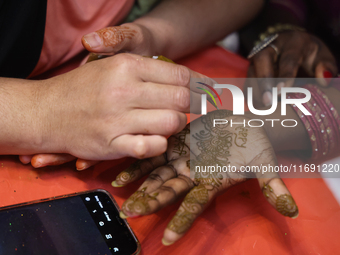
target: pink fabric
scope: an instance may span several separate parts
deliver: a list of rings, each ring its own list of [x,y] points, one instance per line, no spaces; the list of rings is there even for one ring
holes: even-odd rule
[[[324,157],[328,155],[334,156],[339,154],[340,144],[340,118],[335,108],[327,96],[319,89],[314,85],[307,85],[303,87],[307,89],[311,92],[311,100],[303,105],[312,115],[305,115],[293,104],[293,108],[301,119],[304,124],[307,131],[309,135],[312,148],[312,159],[318,159]],[[304,98],[304,95],[300,94],[292,94],[288,97],[297,98]]]
[[[84,49],[81,43],[81,37],[86,34],[105,27],[119,24],[129,12],[135,0],[48,0],[47,7],[47,14],[44,41],[42,51],[37,65],[31,74],[30,78],[41,74],[47,71],[58,67],[80,54]]]

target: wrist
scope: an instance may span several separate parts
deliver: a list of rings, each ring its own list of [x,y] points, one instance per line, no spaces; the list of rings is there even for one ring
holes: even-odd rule
[[[0,78],[0,87],[1,105],[0,117],[2,121],[0,124],[1,128],[0,141],[0,154],[29,154],[41,152],[44,150],[46,135],[44,125],[44,119],[43,112],[46,107],[42,95],[46,89],[44,81],[38,81],[4,78]]]

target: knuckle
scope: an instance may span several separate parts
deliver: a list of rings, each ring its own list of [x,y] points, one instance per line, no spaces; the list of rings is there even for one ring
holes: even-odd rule
[[[173,134],[179,129],[181,122],[180,118],[178,113],[173,111],[167,111],[169,112],[165,115],[164,124],[163,122],[165,132],[168,134]]]
[[[190,80],[190,72],[188,68],[184,66],[178,65],[176,65],[174,69],[174,77],[176,77],[176,83],[180,86],[184,86],[188,84],[189,84]]]
[[[295,68],[299,66],[299,60],[296,56],[296,54],[286,54],[281,57],[280,65],[281,67],[290,68]]]
[[[133,151],[136,158],[141,159],[145,158],[145,156],[149,150],[149,147],[145,140],[141,138],[135,144]]]
[[[129,54],[124,53],[120,54],[116,54],[118,55],[114,56],[115,60],[115,62],[117,62],[119,67],[121,71],[130,71],[130,70],[135,68],[136,60]]]
[[[169,186],[164,186],[164,185],[160,187],[159,190],[165,193],[165,192],[170,193],[174,196],[172,197],[177,197],[177,193],[174,189],[173,187]]]
[[[164,181],[160,175],[155,173],[151,173],[148,178],[149,180],[156,181],[162,183],[164,183]]]
[[[188,88],[182,87],[178,87],[177,89],[176,87],[176,92],[174,96],[174,104],[178,106],[182,109],[186,109],[190,107],[190,91]]]

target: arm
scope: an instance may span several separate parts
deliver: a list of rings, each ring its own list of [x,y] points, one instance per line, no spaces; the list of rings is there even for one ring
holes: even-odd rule
[[[306,12],[306,8],[305,4],[303,0],[292,1],[288,0],[282,1],[277,1],[269,0],[261,12],[258,16],[254,21],[250,23],[240,30],[240,35],[241,45],[246,55],[248,54],[253,47],[255,42],[259,40],[259,35],[265,31],[266,31],[267,27],[277,24],[277,23],[290,24],[303,27],[305,26]]]
[[[158,5],[151,13],[135,21],[134,23],[142,25],[148,28],[152,33],[155,39],[155,45],[156,53],[162,54],[172,59],[176,59],[204,47],[214,43],[228,34],[235,31],[245,25],[256,16],[264,4],[264,0],[245,0],[241,1],[225,0],[211,0],[207,1],[185,0],[167,0]]]
[[[241,1],[225,0],[203,0],[199,1],[191,0],[164,0],[153,11],[131,23],[127,23],[120,26],[105,28],[84,36],[83,41],[84,47],[91,52],[102,53],[115,53],[126,51],[142,55],[164,55],[169,58],[176,59],[184,56],[216,42],[220,39],[243,26],[253,18],[260,10],[263,4],[263,0],[245,0]]]
[[[45,98],[46,87],[42,81],[35,81],[16,79],[4,78],[0,78],[0,120],[0,154],[11,154],[34,153],[46,149],[44,146],[51,146],[46,144],[47,135],[46,132],[46,127],[41,123],[46,117],[41,110],[47,107],[46,100],[39,100],[39,98]]]

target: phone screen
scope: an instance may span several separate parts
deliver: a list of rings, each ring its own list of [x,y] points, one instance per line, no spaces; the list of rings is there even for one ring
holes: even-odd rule
[[[138,243],[129,227],[119,216],[119,212],[107,193],[103,191],[95,191],[93,192],[42,202],[29,204],[8,209],[0,210],[0,254],[41,255],[69,255],[87,255],[134,254],[138,248]]]

